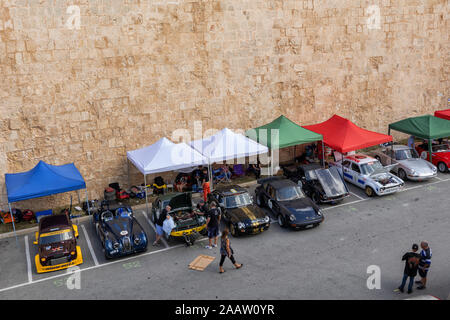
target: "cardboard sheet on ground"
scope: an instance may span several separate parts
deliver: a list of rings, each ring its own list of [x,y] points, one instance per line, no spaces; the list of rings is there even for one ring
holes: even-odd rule
[[[215,260],[215,257],[204,255],[200,255],[192,261],[189,265],[189,268],[194,270],[203,271],[211,262]]]

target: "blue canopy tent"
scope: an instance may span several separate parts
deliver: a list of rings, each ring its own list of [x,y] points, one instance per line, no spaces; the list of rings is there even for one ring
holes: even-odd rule
[[[85,181],[80,173],[73,163],[59,166],[52,165],[48,164],[43,161],[41,161],[32,169],[26,172],[10,174],[5,174],[5,179],[9,209],[12,214],[11,203],[40,197],[82,189],[86,189],[86,197],[88,212],[90,212],[88,197]],[[13,220],[13,228],[15,233],[14,218]]]

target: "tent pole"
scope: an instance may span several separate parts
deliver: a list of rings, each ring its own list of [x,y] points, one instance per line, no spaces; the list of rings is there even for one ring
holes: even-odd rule
[[[324,154],[325,156],[324,149],[324,143],[322,139],[322,164],[324,169],[325,167],[325,158]]]
[[[148,214],[148,198],[147,196],[148,192],[147,187],[146,174],[144,174],[144,179],[145,191],[146,207],[146,214]]]
[[[16,232],[15,225],[14,217],[12,211],[11,205],[8,201],[9,211],[11,216],[13,227],[15,237],[16,241],[16,245],[18,246],[18,240]]]
[[[429,139],[428,142],[429,142],[428,145],[429,158],[429,162],[432,163],[432,139]]]
[[[208,161],[208,174],[209,178],[210,190],[212,191],[214,190],[213,179],[212,170],[212,166],[209,160]]]
[[[86,201],[87,205],[88,215],[90,215],[90,206],[89,204],[88,191],[86,187]]]

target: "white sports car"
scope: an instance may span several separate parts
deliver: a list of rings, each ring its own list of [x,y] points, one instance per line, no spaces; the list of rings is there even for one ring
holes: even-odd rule
[[[402,189],[404,185],[404,181],[398,177],[390,173],[394,165],[383,167],[381,163],[378,160],[362,154],[343,156],[345,157],[340,161],[329,164],[338,167],[345,180],[365,190],[366,194],[371,197],[375,194],[380,196],[390,194],[398,191]]]

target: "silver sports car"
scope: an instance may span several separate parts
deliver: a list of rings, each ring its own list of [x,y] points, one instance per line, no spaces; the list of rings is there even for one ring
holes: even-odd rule
[[[398,164],[392,170],[397,176],[403,180],[409,179],[416,181],[423,181],[437,176],[437,168],[431,163],[420,158],[416,151],[404,145],[395,145],[391,146],[383,147],[374,151],[370,152],[370,155],[380,161],[383,165]]]

